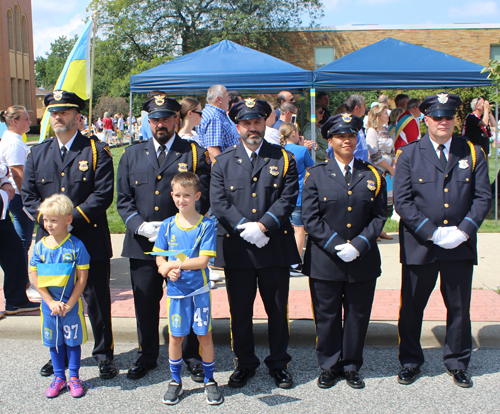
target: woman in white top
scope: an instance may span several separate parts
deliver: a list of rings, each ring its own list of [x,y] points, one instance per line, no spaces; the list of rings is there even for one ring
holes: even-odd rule
[[[379,104],[372,107],[368,114],[368,127],[366,135],[366,141],[370,156],[371,163],[388,175],[392,178],[394,174],[395,159],[394,142],[386,126],[389,120],[389,115],[386,105]],[[388,204],[392,205],[393,195],[391,189],[388,193]],[[388,235],[383,231],[380,236],[380,238],[392,240],[392,237]]]
[[[186,139],[193,140],[199,144],[199,139],[198,135],[194,129],[194,127],[199,125],[201,121],[202,115],[202,108],[200,103],[195,98],[187,97],[182,99],[180,103],[182,107],[180,111],[180,116],[181,122],[180,127],[178,133],[181,138]]]
[[[21,190],[24,172],[24,168],[29,150],[22,137],[23,133],[29,132],[31,121],[26,110],[23,106],[11,106],[6,110],[0,112],[0,121],[6,123],[8,129],[4,133],[0,142],[0,164],[6,164],[9,168],[11,180],[15,189],[15,196],[10,202],[8,207],[14,219],[14,226],[23,243],[24,248],[27,256],[31,243],[35,222],[30,219],[23,210],[23,204],[21,194]]]

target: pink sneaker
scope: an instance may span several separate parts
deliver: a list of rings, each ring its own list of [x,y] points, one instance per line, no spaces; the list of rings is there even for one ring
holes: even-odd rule
[[[66,384],[66,380],[63,379],[58,377],[55,377],[48,389],[46,391],[46,397],[48,398],[52,398],[57,397],[60,391]]]
[[[68,382],[68,386],[70,391],[71,396],[74,398],[79,398],[83,396],[84,394],[84,389],[82,385],[82,381],[78,378],[72,376]]]

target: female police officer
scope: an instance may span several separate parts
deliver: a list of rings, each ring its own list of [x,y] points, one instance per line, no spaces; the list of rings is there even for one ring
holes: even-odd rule
[[[306,175],[303,190],[303,222],[309,237],[304,262],[304,273],[310,277],[310,285],[317,336],[316,351],[319,365],[323,370],[318,379],[318,387],[328,388],[334,385],[339,376],[345,377],[347,384],[354,388],[364,388],[364,382],[357,372],[363,364],[362,353],[371,311],[377,277],[381,275],[381,260],[376,240],[383,228],[387,215],[385,180],[373,166],[354,158],[353,154],[356,147],[357,133],[361,127],[361,119],[355,115],[344,113],[329,118],[322,127],[322,134],[334,151],[334,156],[328,163],[321,163],[311,168]],[[342,326],[342,308],[344,308],[344,326]]]

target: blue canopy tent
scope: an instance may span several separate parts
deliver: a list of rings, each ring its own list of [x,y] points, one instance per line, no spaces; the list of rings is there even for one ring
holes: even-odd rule
[[[487,73],[481,73],[482,66],[441,52],[404,42],[391,38],[387,38],[355,51],[337,60],[314,71],[314,87],[323,90],[366,90],[389,89],[441,89],[459,87],[482,86],[491,86],[491,80],[487,80]]]
[[[131,77],[131,92],[146,93],[152,90],[163,90],[169,95],[200,95],[205,94],[210,86],[217,84],[223,84],[229,90],[234,89],[241,93],[276,93],[282,90],[288,90],[292,92],[299,92],[312,87],[312,72],[308,71],[266,54],[227,40],[225,40],[205,48],[183,56]]]

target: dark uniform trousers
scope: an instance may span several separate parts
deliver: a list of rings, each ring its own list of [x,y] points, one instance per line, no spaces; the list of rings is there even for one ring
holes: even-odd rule
[[[178,211],[170,194],[171,190],[170,182],[177,173],[184,171],[194,172],[199,176],[202,195],[197,205],[197,209],[202,215],[208,211],[208,196],[210,176],[210,164],[208,156],[204,149],[193,142],[184,140],[175,134],[173,143],[161,167],[158,164],[153,139],[125,149],[119,164],[117,176],[117,209],[127,227],[122,256],[129,257],[131,278],[139,344],[139,356],[137,361],[149,364],[156,363],[159,355],[159,324],[160,302],[163,296],[163,284],[165,280],[158,272],[155,257],[144,253],[152,251],[154,244],[144,237],[135,233],[143,222],[160,221],[175,215]],[[187,338],[183,341],[183,360],[191,366],[202,362],[199,353],[199,343],[195,334],[191,331]]]
[[[269,368],[286,368],[291,359],[287,349],[289,339],[288,316],[289,266],[300,262],[300,257],[297,251],[293,230],[289,218],[295,206],[298,193],[298,179],[295,161],[292,155],[281,148],[263,141],[253,167],[243,144],[227,150],[216,158],[212,171],[210,195],[212,211],[219,220],[217,232],[217,254],[215,264],[224,268],[226,277],[227,291],[230,308],[232,340],[233,350],[237,358],[237,366],[255,370],[259,365],[259,359],[255,356],[252,326],[253,306],[258,286],[268,317],[269,341],[270,355],[264,360]],[[270,238],[268,244],[260,249],[240,237],[239,224],[260,221],[267,229],[267,234]]]
[[[446,168],[442,166],[428,134],[421,139],[405,146],[399,150],[394,181],[394,201],[396,210],[401,218],[399,231],[402,268],[402,287],[399,323],[399,359],[402,366],[418,368],[425,362],[420,343],[423,312],[434,287],[439,273],[441,278],[441,291],[447,310],[446,338],[444,348],[444,363],[448,369],[467,369],[470,358],[472,342],[469,311],[470,307],[473,266],[477,263],[477,231],[491,207],[491,196],[486,159],[480,147],[473,145],[464,138],[456,136],[452,137]],[[429,240],[438,226],[456,226],[468,235],[468,239],[454,249],[443,249]]]
[[[317,337],[316,352],[319,365],[324,370],[339,373],[343,371],[358,371],[363,363],[363,349],[371,312],[376,284],[376,279],[381,275],[381,259],[376,240],[384,225],[387,214],[387,202],[385,181],[379,171],[363,162],[355,160],[353,164],[351,183],[347,184],[344,175],[334,158],[327,163],[321,163],[309,169],[303,186],[302,211],[305,229],[309,235],[304,262],[304,273],[310,276],[309,280]],[[360,252],[360,256],[352,261],[347,263],[338,257],[334,246],[348,242]]]
[[[36,238],[37,242],[44,236],[48,236],[43,227],[43,218],[38,212],[38,207],[43,200],[54,194],[61,193],[67,195],[74,204],[72,228],[71,233],[83,242],[91,258],[87,282],[83,295],[88,305],[87,311],[92,328],[95,342],[92,354],[97,361],[106,360],[113,360],[113,341],[111,316],[110,279],[110,259],[112,255],[111,242],[106,211],[113,201],[114,173],[112,157],[106,144],[86,137],[78,132],[63,162],[58,143],[56,138],[48,139],[31,149],[25,166],[22,190],[23,202],[26,208],[39,224]]]

